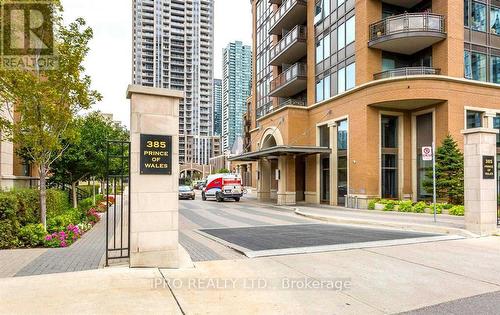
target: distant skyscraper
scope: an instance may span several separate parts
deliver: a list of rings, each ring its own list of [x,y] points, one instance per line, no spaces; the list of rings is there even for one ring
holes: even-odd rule
[[[243,136],[243,115],[246,111],[246,103],[247,99],[250,94],[251,84],[252,55],[250,46],[244,45],[239,40],[228,44],[223,53],[223,77],[222,100],[222,147],[223,151],[230,150],[237,138]]]
[[[179,112],[179,163],[191,163],[208,164],[209,159],[213,154],[213,114],[212,95],[213,73],[213,20],[214,4],[213,0],[133,0],[133,84],[185,91],[185,99],[180,103]]]
[[[222,134],[222,80],[220,79],[214,79],[213,87],[213,91],[214,121],[213,120],[214,135],[219,136]]]

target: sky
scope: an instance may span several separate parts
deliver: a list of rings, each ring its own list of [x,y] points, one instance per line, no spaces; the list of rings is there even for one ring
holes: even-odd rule
[[[92,87],[100,92],[104,99],[92,108],[107,113],[113,113],[115,119],[129,126],[129,103],[125,96],[127,87],[131,82],[132,50],[132,0],[63,0],[65,24],[79,17],[83,17],[94,32],[94,37],[90,44],[90,51],[85,62],[86,73],[92,77]],[[214,78],[222,78],[222,50],[229,42],[239,40],[246,44],[251,45],[252,28],[251,23],[251,7],[250,0],[215,0],[214,53]]]

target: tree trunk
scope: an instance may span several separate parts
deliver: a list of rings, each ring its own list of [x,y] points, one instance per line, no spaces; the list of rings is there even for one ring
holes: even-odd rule
[[[77,208],[78,207],[77,192],[77,185],[76,187],[77,182],[72,182],[71,187],[72,185],[72,204],[73,208]]]
[[[46,230],[47,225],[46,222],[47,221],[46,214],[46,171],[47,169],[45,165],[41,165],[40,168],[40,188],[39,192],[40,206],[40,215],[41,223]]]
[[[96,193],[95,178],[92,179],[92,183],[93,199],[93,204],[95,207],[96,203]]]

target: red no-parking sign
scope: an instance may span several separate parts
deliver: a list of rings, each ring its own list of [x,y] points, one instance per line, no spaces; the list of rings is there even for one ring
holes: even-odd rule
[[[425,161],[432,161],[433,159],[432,147],[430,146],[426,146],[422,147],[422,160]]]

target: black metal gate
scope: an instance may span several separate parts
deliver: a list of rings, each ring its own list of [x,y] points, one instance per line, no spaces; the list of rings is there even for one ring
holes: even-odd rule
[[[105,193],[107,200],[106,225],[106,267],[111,260],[129,259],[130,255],[130,178],[130,141],[108,141],[107,145],[106,160],[106,174]]]

